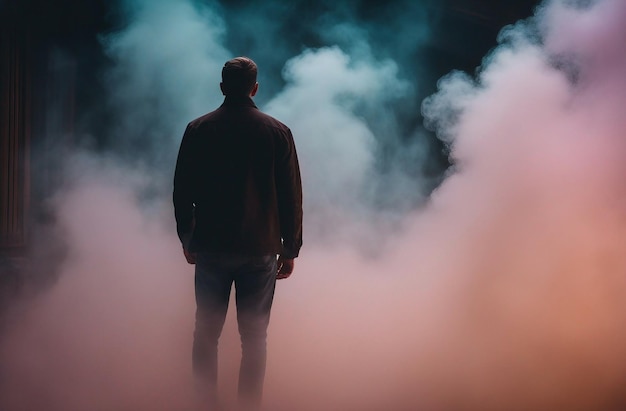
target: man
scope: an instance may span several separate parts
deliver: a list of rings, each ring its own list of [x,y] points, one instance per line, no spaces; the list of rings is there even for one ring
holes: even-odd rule
[[[224,63],[220,87],[226,98],[219,108],[189,123],[182,139],[175,172],[173,197],[178,233],[187,262],[195,265],[196,318],[192,356],[194,373],[208,398],[215,398],[217,375],[217,347],[227,310],[231,286],[235,283],[238,328],[241,337],[242,351],[238,391],[240,400],[248,407],[257,408],[261,401],[266,361],[266,336],[276,279],[288,278],[291,274],[302,243],[302,195],[300,173],[293,137],[289,128],[277,120],[261,112],[252,100],[258,89],[256,64],[249,58],[239,57]]]

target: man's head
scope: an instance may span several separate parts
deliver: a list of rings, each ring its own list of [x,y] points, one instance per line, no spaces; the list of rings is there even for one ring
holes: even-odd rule
[[[257,74],[257,66],[252,59],[245,57],[237,57],[226,62],[222,70],[222,81],[220,85],[223,94],[229,96],[254,96],[258,88],[258,83],[256,82]]]

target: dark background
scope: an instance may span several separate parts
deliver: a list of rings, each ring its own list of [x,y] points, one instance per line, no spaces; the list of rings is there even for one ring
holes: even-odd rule
[[[454,69],[473,73],[490,49],[496,46],[496,37],[501,28],[531,15],[539,0],[424,0],[416,2],[423,11],[430,26],[430,35],[408,55],[385,55],[389,44],[395,42],[402,33],[403,27],[394,27],[390,16],[402,13],[403,2],[367,0],[327,1],[312,2],[299,0],[287,2],[292,10],[271,10],[271,3],[231,0],[219,5],[229,27],[226,39],[226,46],[247,55],[254,55],[256,32],[240,29],[247,21],[237,17],[243,13],[252,14],[256,12],[278,17],[297,11],[299,18],[280,22],[280,30],[285,30],[287,40],[281,45],[289,57],[299,54],[303,47],[320,47],[327,44],[315,27],[329,8],[333,8],[333,18],[350,20],[374,33],[368,38],[377,57],[391,57],[402,66],[414,71],[407,76],[418,76],[420,88],[416,99],[420,100],[436,91],[437,79]],[[67,76],[72,88],[72,128],[80,125],[81,114],[101,104],[104,86],[101,80],[101,73],[111,63],[103,53],[99,40],[100,35],[122,29],[127,23],[117,0],[2,0],[1,8],[3,35],[15,36],[27,55],[33,87],[37,90],[35,98],[42,98],[42,90],[55,79],[50,79],[51,50],[60,51],[70,60],[68,64],[73,72]],[[286,60],[279,54],[264,71],[275,74],[272,83],[276,89],[280,81],[280,70]],[[421,123],[421,118],[413,116],[416,123]],[[272,95],[275,89],[264,95]],[[344,3],[349,6],[335,6]]]

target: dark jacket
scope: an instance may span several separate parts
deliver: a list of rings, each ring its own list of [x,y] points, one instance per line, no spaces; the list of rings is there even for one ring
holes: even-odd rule
[[[217,109],[189,123],[184,134],[180,148],[175,172],[173,198],[178,235],[184,247],[191,251],[202,251],[256,255],[261,254],[279,254],[287,258],[297,257],[302,243],[302,194],[300,172],[293,137],[289,128],[274,118],[261,112],[249,97],[240,98],[226,97],[223,104]]]

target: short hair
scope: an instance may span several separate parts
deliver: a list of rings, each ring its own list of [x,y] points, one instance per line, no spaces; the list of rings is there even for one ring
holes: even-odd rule
[[[253,60],[247,57],[236,57],[226,62],[222,70],[222,86],[225,95],[248,95],[252,90],[256,83],[257,75],[257,65]]]

